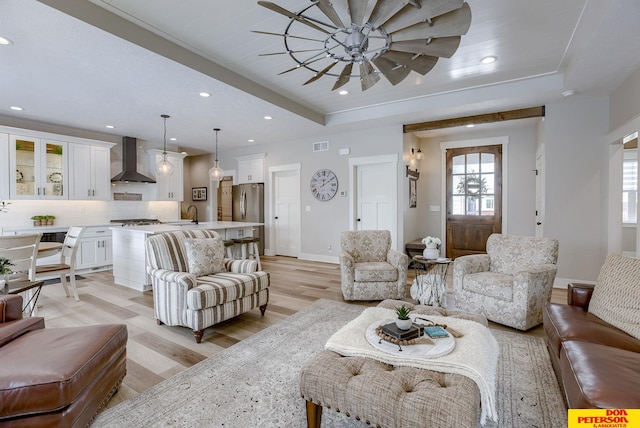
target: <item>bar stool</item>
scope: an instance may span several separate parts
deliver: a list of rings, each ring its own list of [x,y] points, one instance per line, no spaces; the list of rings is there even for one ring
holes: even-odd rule
[[[259,255],[259,247],[260,237],[245,237],[243,238],[232,239],[234,243],[239,245],[241,251],[240,258],[242,259],[253,258],[257,262],[258,266],[258,270],[262,270],[261,267],[261,263]]]
[[[233,249],[233,248],[235,244],[233,240],[225,240],[223,241],[226,252],[226,254],[227,258],[232,259],[234,258]]]

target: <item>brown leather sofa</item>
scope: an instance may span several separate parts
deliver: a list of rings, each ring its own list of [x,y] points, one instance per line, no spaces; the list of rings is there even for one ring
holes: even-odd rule
[[[68,328],[57,328],[45,329],[44,319],[40,317],[22,318],[22,297],[18,295],[0,295],[0,427],[80,427],[87,426],[118,389],[126,373],[126,344],[128,335],[126,325],[96,325]]]
[[[546,343],[559,384],[563,388],[568,408],[640,408],[640,341],[587,311],[594,287],[588,284],[570,284],[568,291],[568,305],[547,303],[543,311],[543,323],[546,336]]]

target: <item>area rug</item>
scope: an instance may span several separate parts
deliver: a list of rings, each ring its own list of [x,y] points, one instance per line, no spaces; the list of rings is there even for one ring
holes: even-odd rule
[[[304,363],[323,349],[325,343],[334,332],[361,313],[364,307],[340,302],[320,300],[285,320],[264,330],[168,379],[139,395],[103,412],[94,421],[93,427],[250,427],[306,427],[305,404],[299,393],[299,372]],[[483,427],[567,427],[567,413],[542,339],[499,330],[492,330],[500,346],[497,379],[497,404],[499,420],[497,424],[488,423]],[[367,427],[364,423],[326,409],[323,413],[323,427],[358,428]]]

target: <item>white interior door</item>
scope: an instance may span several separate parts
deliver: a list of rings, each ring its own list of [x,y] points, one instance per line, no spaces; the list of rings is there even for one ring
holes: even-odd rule
[[[274,179],[274,219],[275,241],[275,249],[276,255],[298,257],[299,253],[300,231],[300,209],[298,176],[296,171],[289,170],[283,171],[275,172]]]
[[[356,230],[390,230],[392,238],[392,246],[397,244],[397,176],[395,164],[391,162],[382,162],[357,165],[355,173],[356,187],[356,219],[355,226]]]
[[[543,237],[544,204],[544,164],[543,151],[540,152],[536,159],[536,183],[535,181],[536,189],[536,214],[535,218],[536,222],[535,229],[535,237]]]

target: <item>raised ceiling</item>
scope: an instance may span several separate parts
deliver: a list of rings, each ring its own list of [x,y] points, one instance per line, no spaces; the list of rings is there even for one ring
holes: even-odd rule
[[[161,143],[163,113],[169,114],[168,135],[179,139],[174,144],[195,152],[212,152],[214,126],[222,128],[221,147],[284,141],[338,131],[345,127],[369,126],[370,122],[401,124],[539,105],[562,100],[562,91],[574,90],[577,95],[607,95],[638,66],[640,5],[635,0],[468,0],[473,16],[471,26],[452,59],[441,59],[433,70],[424,76],[414,73],[395,87],[384,79],[363,94],[356,80],[344,87],[350,92],[346,97],[331,91],[334,79],[322,79],[305,86],[301,85],[313,75],[307,69],[277,75],[294,65],[286,55],[258,56],[262,53],[283,51],[281,37],[256,34],[250,30],[282,32],[288,20],[261,7],[254,0],[90,0],[3,0],[0,4],[0,16],[5,17],[0,33],[15,43],[0,48],[0,114],[122,136],[127,135]],[[308,6],[308,0],[281,0],[276,3],[292,11]],[[491,65],[480,64],[480,58],[494,54],[499,60]],[[10,104],[25,108],[17,114],[8,110]],[[346,0],[332,1],[341,11]],[[197,96],[200,91],[211,92],[209,99]],[[107,131],[106,124],[117,126]],[[274,118],[265,122],[264,115]]]

